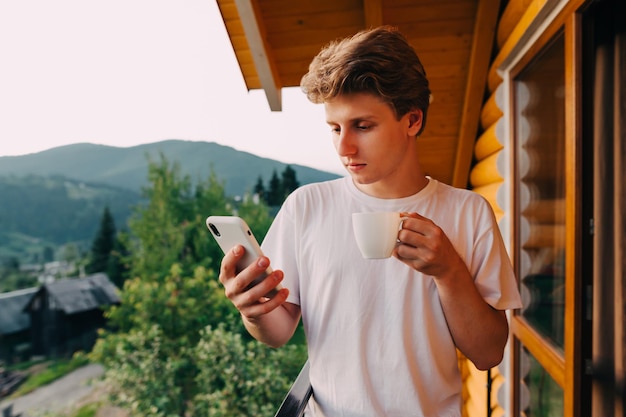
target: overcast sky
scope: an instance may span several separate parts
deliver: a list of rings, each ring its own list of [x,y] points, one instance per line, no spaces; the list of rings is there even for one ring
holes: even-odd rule
[[[271,112],[263,91],[247,91],[215,0],[1,0],[0,8],[0,156],[27,154],[67,144],[86,142],[124,147],[170,139],[179,139],[215,142],[288,163],[295,163],[339,173],[344,172],[333,149],[322,106],[309,103],[298,88],[283,89],[283,112]]]

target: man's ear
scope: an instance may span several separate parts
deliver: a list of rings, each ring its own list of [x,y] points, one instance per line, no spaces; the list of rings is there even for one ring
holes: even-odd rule
[[[421,129],[423,117],[423,113],[421,109],[417,109],[409,112],[409,127],[411,130],[416,129],[416,133],[415,134]]]

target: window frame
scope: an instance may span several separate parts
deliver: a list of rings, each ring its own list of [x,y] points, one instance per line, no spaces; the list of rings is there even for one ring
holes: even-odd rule
[[[526,31],[533,25],[538,26],[536,36],[525,39],[520,35],[517,53],[511,52],[517,58],[509,57],[507,69],[501,67],[507,100],[504,114],[507,120],[510,149],[516,150],[514,90],[516,77],[558,36],[563,36],[564,47],[565,127],[565,242],[565,291],[564,344],[562,352],[532,327],[519,311],[512,313],[510,322],[512,335],[509,359],[513,370],[509,408],[518,416],[520,412],[520,365],[522,344],[528,350],[563,390],[564,416],[581,416],[583,398],[581,390],[584,369],[581,343],[583,328],[582,232],[582,110],[581,100],[582,92],[582,7],[585,1],[577,1],[561,2],[561,8],[555,6],[552,13],[538,14],[533,22],[519,22],[527,26]],[[510,221],[512,257],[515,268],[519,272],[519,229],[517,220],[520,216],[517,206],[518,181],[515,150],[509,154],[509,162],[511,183],[510,206],[513,210]],[[538,19],[543,19],[543,23],[536,23]]]

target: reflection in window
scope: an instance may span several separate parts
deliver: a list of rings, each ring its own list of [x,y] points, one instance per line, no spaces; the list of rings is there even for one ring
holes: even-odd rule
[[[522,314],[535,329],[559,348],[563,349],[564,323],[565,190],[565,149],[564,45],[562,35],[530,64],[515,80],[514,89],[516,114],[515,123],[518,201],[520,217],[520,273],[525,305]]]
[[[528,396],[525,402],[524,411],[526,417],[563,417],[563,390],[552,378],[549,374],[528,351],[524,348],[523,353],[527,366],[524,382],[527,389],[526,392]]]

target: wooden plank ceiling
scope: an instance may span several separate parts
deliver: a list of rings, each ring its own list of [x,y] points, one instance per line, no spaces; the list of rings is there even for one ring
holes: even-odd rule
[[[460,187],[466,187],[485,89],[485,82],[491,54],[500,1],[495,0],[218,0],[218,5],[248,89],[264,89],[272,111],[281,110],[280,88],[298,86],[311,60],[328,41],[347,36],[365,28],[386,24],[397,26],[407,37],[418,53],[429,78],[433,97],[424,134],[419,139],[421,160],[427,174],[441,181]]]

